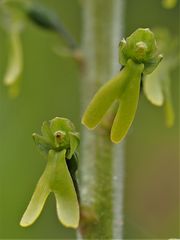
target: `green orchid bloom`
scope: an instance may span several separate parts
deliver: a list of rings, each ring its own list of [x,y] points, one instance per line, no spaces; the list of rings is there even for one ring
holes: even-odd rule
[[[38,182],[30,202],[21,220],[20,224],[22,227],[26,227],[32,225],[36,220],[39,216],[42,210],[48,195],[52,192],[54,193],[56,200],[56,205],[58,218],[64,226],[73,228],[77,228],[79,223],[79,206],[77,192],[77,184],[75,175],[77,168],[77,159],[76,150],[79,144],[79,134],[75,130],[74,125],[68,119],[56,117],[52,120],[48,122],[44,122],[41,129],[42,136],[34,133],[33,136],[35,143],[39,150],[48,161],[45,169],[41,177]]]
[[[94,97],[87,108],[84,114],[82,119],[82,123],[89,128],[95,128],[99,124],[109,108],[115,101],[119,101],[119,107],[113,122],[111,130],[111,140],[115,143],[119,143],[126,135],[134,119],[138,103],[140,88],[141,79],[143,75],[152,73],[162,59],[162,55],[157,53],[157,47],[155,38],[153,33],[148,29],[139,28],[126,39],[122,40],[119,45],[119,61],[123,68],[120,72],[98,90]]]

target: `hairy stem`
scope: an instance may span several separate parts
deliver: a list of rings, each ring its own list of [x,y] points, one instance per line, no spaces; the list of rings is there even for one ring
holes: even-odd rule
[[[122,220],[123,176],[123,144],[117,145],[112,144],[109,139],[110,128],[113,118],[113,107],[105,117],[103,122],[95,131],[90,131],[83,128],[81,150],[80,177],[81,182],[80,186],[81,194],[81,210],[80,237],[84,239],[122,239]],[[123,0],[84,0],[83,31],[83,46],[85,61],[86,62],[82,78],[82,109],[84,110],[90,100],[96,91],[103,83],[111,78],[120,68],[118,61],[118,44],[122,36]]]

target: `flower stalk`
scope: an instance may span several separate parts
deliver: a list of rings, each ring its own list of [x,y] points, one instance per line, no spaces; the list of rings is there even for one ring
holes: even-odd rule
[[[115,146],[111,142],[109,138],[110,128],[114,115],[114,109],[117,106],[113,106],[96,130],[91,132],[83,127],[81,146],[81,160],[79,165],[80,169],[81,210],[80,232],[79,236],[84,239],[113,239],[122,237],[122,220],[123,176],[123,144]],[[84,14],[83,40],[84,57],[86,62],[82,78],[82,109],[83,111],[94,94],[99,87],[120,69],[118,62],[118,45],[122,36],[123,4],[123,0],[85,0],[83,7]]]

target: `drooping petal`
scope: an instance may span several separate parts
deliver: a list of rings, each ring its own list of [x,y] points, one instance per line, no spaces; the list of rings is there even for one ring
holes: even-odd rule
[[[121,141],[127,133],[130,127],[135,116],[136,111],[138,103],[140,87],[141,75],[142,71],[140,71],[140,68],[142,68],[142,66],[138,66],[139,68],[139,73],[137,70],[132,76],[131,74],[132,78],[127,87],[124,93],[120,99],[120,103],[119,108],[114,120],[111,131],[111,138],[112,142],[117,143]]]
[[[10,46],[9,61],[7,69],[5,75],[4,80],[4,84],[9,87],[9,93],[13,96],[14,96],[18,95],[19,91],[19,82],[20,76],[22,72],[23,65],[22,60],[22,51],[20,37],[20,30],[16,29],[15,30],[12,26],[12,30],[9,32]]]
[[[122,78],[124,71],[123,69],[122,72],[119,73],[104,85],[100,88],[93,98],[86,110],[84,114],[82,119],[82,123],[89,128],[95,128],[101,120],[102,118],[110,107],[117,97],[119,92],[123,90],[126,78]]]
[[[79,223],[79,206],[77,196],[72,179],[67,166],[65,157],[66,151],[64,150],[60,152],[51,151],[52,158],[53,158],[56,163],[56,171],[54,174],[54,180],[52,183],[52,191],[54,192],[56,200],[57,211],[58,217],[62,224],[66,226],[67,227],[77,228]]]
[[[162,106],[164,101],[164,97],[163,90],[161,84],[161,71],[159,71],[160,67],[159,65],[150,75],[145,76],[144,80],[143,89],[144,87],[144,92],[148,100],[153,104],[158,106]]]
[[[143,89],[144,87],[144,92],[148,100],[153,104],[157,106],[161,106],[163,105],[165,113],[165,119],[167,127],[172,127],[174,123],[175,116],[172,102],[171,91],[171,80],[169,69],[169,63],[166,59],[166,61],[162,62],[162,64],[155,69],[153,73],[150,75],[145,76],[144,80]]]
[[[42,175],[38,182],[32,197],[28,206],[20,222],[20,225],[23,227],[27,227],[33,224],[39,216],[42,210],[46,200],[51,191],[50,186],[53,170],[53,163],[52,159],[49,159],[46,167],[43,174]]]

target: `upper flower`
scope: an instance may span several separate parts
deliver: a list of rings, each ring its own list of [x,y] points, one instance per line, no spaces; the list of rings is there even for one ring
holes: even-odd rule
[[[139,63],[143,63],[144,65],[144,69],[143,74],[148,74],[152,72],[157,66],[162,59],[162,55],[157,53],[157,47],[155,38],[153,32],[151,32],[148,28],[142,29],[144,28],[139,28],[129,36],[126,40],[124,39],[120,41],[119,48],[119,61],[123,66],[127,64],[128,59],[132,59],[134,62]]]

